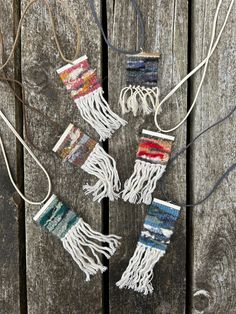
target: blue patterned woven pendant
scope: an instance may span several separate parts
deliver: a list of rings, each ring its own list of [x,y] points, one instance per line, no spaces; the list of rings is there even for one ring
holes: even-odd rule
[[[33,218],[40,226],[44,228],[57,237],[62,241],[63,246],[70,254],[79,267],[86,275],[86,281],[89,281],[91,275],[95,275],[99,271],[103,272],[107,269],[102,264],[98,255],[101,254],[109,258],[114,254],[119,244],[120,237],[113,235],[107,235],[107,236],[95,231],[86,223],[83,220],[78,214],[73,211],[65,204],[58,199],[56,195],[52,195],[50,199],[46,203]],[[101,243],[105,243],[107,246],[102,246]]]
[[[142,231],[135,251],[131,259],[127,268],[120,279],[117,283],[118,288],[129,288],[146,295],[154,291],[151,281],[153,277],[153,269],[155,265],[165,253],[168,245],[170,242],[170,238],[173,233],[176,222],[180,214],[180,207],[175,205],[155,198],[152,203],[148,208]]]
[[[140,113],[144,115],[149,114],[154,111],[159,102],[159,90],[157,86],[158,74],[158,60],[160,56],[159,52],[155,53],[148,53],[142,52],[136,55],[130,55],[127,57],[126,70],[126,79],[127,87],[123,88],[120,95],[119,103],[122,109],[122,113],[124,114],[129,112],[133,112],[134,116]]]

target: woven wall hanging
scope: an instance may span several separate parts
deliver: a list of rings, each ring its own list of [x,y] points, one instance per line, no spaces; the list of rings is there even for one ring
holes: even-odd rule
[[[116,161],[109,155],[105,151],[98,143],[73,125],[74,124],[70,124],[65,131],[53,149],[63,160],[64,162],[68,161],[75,166],[81,167],[84,171],[97,177],[98,179],[95,185],[91,186],[87,184],[83,187],[86,194],[93,194],[93,200],[100,202],[104,197],[108,197],[112,202],[119,197],[119,192],[121,185],[116,167]]]
[[[158,199],[154,199],[151,205],[149,206],[140,237],[137,246],[133,255],[129,262],[129,264],[122,276],[120,280],[116,283],[119,288],[129,288],[146,295],[153,292],[153,287],[151,282],[153,277],[153,269],[155,265],[159,260],[165,254],[167,247],[170,242],[170,238],[173,233],[175,224],[180,214],[180,207],[170,203],[168,203]]]
[[[81,270],[86,274],[86,281],[89,281],[91,275],[95,275],[99,271],[103,272],[107,269],[101,262],[99,255],[102,254],[109,259],[115,252],[119,244],[120,237],[113,235],[108,235],[106,236],[92,229],[78,214],[73,211],[65,204],[58,199],[56,195],[52,195],[46,203],[34,217],[33,219],[41,226],[60,239],[66,251],[68,251]],[[102,243],[107,245],[103,247]]]
[[[129,179],[124,183],[124,189],[122,193],[122,197],[124,201],[128,201],[131,203],[141,203],[150,204],[152,200],[152,194],[156,187],[156,183],[161,177],[165,171],[171,153],[174,137],[172,136],[166,135],[159,133],[146,130],[142,130],[142,135],[140,139],[133,172]]]
[[[159,96],[160,92],[157,86],[158,72],[158,60],[160,56],[159,52],[153,53],[142,52],[135,55],[127,55],[126,70],[126,80],[127,86],[123,88],[120,94],[119,103],[121,107],[123,114],[127,113],[132,112],[135,117],[138,114],[146,115],[154,112],[157,107],[159,103]]]
[[[100,136],[100,140],[104,141],[112,135],[121,126],[128,123],[112,111],[103,96],[103,91],[101,86],[97,79],[96,71],[90,67],[87,56],[82,56],[82,57],[73,62],[73,64],[68,64],[57,70],[59,75],[75,102],[83,119],[87,121],[97,132]]]
[[[76,213],[71,210],[67,205],[60,201],[56,195],[51,195],[52,187],[50,176],[46,170],[28,146],[20,136],[1,111],[0,112],[0,116],[19,141],[44,173],[46,175],[48,182],[48,191],[46,196],[41,202],[28,200],[17,186],[12,176],[2,139],[0,135],[0,144],[7,169],[9,177],[14,187],[23,200],[27,203],[33,205],[40,205],[41,209],[36,214],[33,219],[41,226],[47,229],[51,233],[58,237],[62,242],[65,249],[69,252],[80,268],[86,275],[86,281],[90,280],[90,276],[95,274],[99,271],[103,272],[107,269],[102,264],[99,255],[102,254],[108,258],[110,258],[115,252],[119,244],[120,237],[113,235],[104,235],[99,232],[95,231]],[[107,245],[103,247],[102,243]]]

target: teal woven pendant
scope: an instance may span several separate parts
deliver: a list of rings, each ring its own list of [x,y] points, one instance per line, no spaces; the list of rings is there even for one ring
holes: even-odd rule
[[[95,275],[99,271],[103,272],[107,269],[102,263],[98,254],[102,254],[109,259],[115,252],[119,244],[120,237],[113,235],[104,235],[92,229],[89,224],[85,223],[82,218],[65,204],[58,199],[56,195],[52,195],[50,199],[46,203],[33,218],[38,224],[60,239],[66,251],[68,251],[81,270],[86,274],[86,281],[89,281],[91,275]],[[100,243],[106,243],[105,247]]]

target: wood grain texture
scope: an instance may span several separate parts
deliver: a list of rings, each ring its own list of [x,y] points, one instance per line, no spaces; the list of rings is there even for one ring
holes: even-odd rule
[[[193,299],[193,312],[208,314],[226,313],[233,314],[236,308],[236,268],[235,264],[236,258],[236,229],[235,225],[236,219],[235,173],[232,173],[208,201],[194,209],[193,215],[194,237],[194,276]],[[235,78],[236,61],[235,56],[236,22],[235,18],[236,8],[234,3],[233,10],[218,47],[211,59],[206,79],[197,104],[192,125],[194,134],[205,128],[230,111],[235,104],[236,83]],[[195,201],[202,198],[214,183],[235,160],[235,154],[234,149],[236,142],[234,134],[235,126],[235,113],[231,119],[215,128],[197,142],[194,148],[192,176],[194,197]],[[208,0],[194,2],[193,15],[194,30],[192,35],[193,45],[193,63],[197,64],[206,56],[211,34],[211,28],[217,1]],[[222,24],[230,1],[224,1],[221,9],[217,30]],[[199,83],[200,73],[194,79],[194,93]]]
[[[27,277],[28,299],[28,312],[36,314],[49,313],[102,313],[102,287],[100,275],[95,276],[89,283],[85,283],[85,277],[71,257],[63,248],[60,241],[34,224],[31,217],[38,209],[34,207],[27,206],[26,234],[27,238]],[[27,91],[27,99],[31,105],[41,110],[61,125],[61,133],[65,130],[69,123],[73,122],[92,136],[95,135],[89,126],[84,123],[79,114],[75,104],[66,90],[57,74],[56,69],[63,65],[56,50],[47,10],[41,2],[32,7],[30,17],[25,21],[22,37],[22,50],[23,78]],[[54,153],[43,153],[35,151],[39,159],[48,171],[53,182],[53,191],[79,213],[94,228],[99,231],[101,227],[101,206],[97,203],[93,203],[90,197],[85,197],[81,186],[90,179],[82,170],[63,163]],[[65,5],[71,6],[72,14],[57,1],[50,1],[53,12],[57,19],[56,25],[63,50],[68,57],[72,56],[75,45],[75,38],[74,25],[68,20],[67,15],[74,14],[80,22],[81,30],[81,55],[86,53],[92,65],[97,68],[100,74],[100,35],[97,29],[90,24],[90,11],[87,5],[74,1],[64,1]],[[30,111],[30,131],[35,144],[47,149],[51,150],[61,134],[57,134],[52,125],[46,120]],[[41,199],[47,192],[47,183],[43,175],[30,157],[26,153],[25,158],[25,185],[26,193],[35,199]],[[95,1],[99,11],[99,1]],[[23,1],[24,6],[27,1]]]
[[[1,151],[0,166],[0,170],[1,174],[0,179],[0,250],[0,258],[0,313],[19,313],[20,307],[19,266],[19,252],[18,229],[18,210],[13,201],[14,190],[9,179]],[[5,1],[0,0],[0,26],[2,35],[4,39],[4,45],[5,55],[0,46],[0,63],[8,56],[13,40],[13,17],[14,13],[12,1]],[[15,99],[7,83],[0,82],[0,108],[13,125],[15,125]],[[16,163],[15,154],[16,150],[15,143],[16,145],[15,138],[3,122],[1,120],[0,127],[0,135],[4,143],[5,148],[7,152],[9,161],[14,177],[16,172]],[[13,77],[14,62],[12,60],[6,70],[9,77]],[[3,76],[1,71],[0,76]]]
[[[156,265],[153,279],[154,293],[147,297],[129,290],[119,290],[114,284],[119,280],[133,253],[141,230],[147,207],[122,202],[111,202],[104,213],[101,206],[84,195],[81,189],[83,184],[94,179],[80,170],[63,163],[50,150],[69,123],[73,122],[94,138],[98,139],[97,134],[80,117],[77,109],[55,70],[64,64],[56,50],[47,10],[43,3],[38,3],[30,11],[30,15],[24,23],[22,34],[22,72],[28,104],[39,109],[60,125],[60,132],[46,119],[32,111],[28,110],[30,134],[35,144],[48,152],[33,150],[52,178],[54,192],[74,209],[96,230],[101,230],[104,222],[109,220],[109,232],[122,235],[122,246],[110,262],[109,283],[103,284],[101,275],[97,275],[88,283],[84,282],[85,277],[58,240],[33,223],[32,217],[39,209],[34,206],[26,206],[26,249],[28,314],[34,314],[82,314],[107,313],[109,305],[111,313],[180,314],[185,312],[186,215],[183,210],[165,257]],[[193,211],[193,314],[234,314],[236,306],[236,243],[236,199],[233,172],[210,199],[201,206],[196,207]],[[162,99],[187,72],[187,63],[191,61],[192,66],[198,64],[207,54],[212,22],[218,0],[202,0],[191,2],[192,17],[191,22],[191,60],[187,60],[188,30],[188,0],[138,0],[145,21],[146,39],[144,50],[151,51],[160,50],[159,83]],[[102,60],[108,63],[109,102],[113,110],[119,114],[118,99],[121,88],[125,86],[125,56],[109,51],[107,60],[102,50],[100,34],[94,22],[87,2],[65,0],[63,8],[57,0],[50,0],[56,20],[56,25],[63,50],[69,57],[73,55],[75,36],[74,26],[66,16],[74,14],[81,24],[81,55],[87,54],[91,63],[101,77]],[[219,45],[210,62],[206,80],[190,122],[192,137],[224,115],[235,105],[234,95],[236,91],[235,74],[236,63],[235,56],[236,21],[234,17],[236,10],[235,5]],[[2,156],[0,162],[0,251],[0,313],[14,314],[25,313],[20,306],[20,295],[24,296],[20,290],[19,231],[19,210],[13,200],[14,190],[8,178]],[[236,141],[234,134],[235,123],[233,115],[230,120],[214,129],[196,143],[191,154],[190,169],[192,201],[196,201],[203,197],[215,181],[235,159],[234,148]],[[129,124],[116,132],[109,142],[109,152],[116,160],[122,183],[129,177],[133,169],[138,141],[142,128],[155,130],[153,116],[135,118],[130,114],[125,116]],[[109,38],[116,46],[133,49],[137,43],[137,22],[129,1],[123,0],[106,0]],[[166,190],[172,201],[185,202],[186,182],[186,161],[183,157],[166,170]],[[47,185],[46,179],[30,157],[25,151],[25,191],[28,198],[40,200],[46,195]],[[165,106],[160,117],[161,124],[165,129],[179,122],[186,112],[187,89],[185,85]],[[6,56],[12,43],[14,9],[12,1],[0,0],[0,26],[5,40]],[[15,123],[15,100],[6,84],[0,83],[0,107],[14,126]],[[15,139],[1,121],[0,133],[3,137],[12,170],[15,176],[17,160]],[[185,144],[187,131],[185,125],[176,132],[175,152]],[[200,79],[199,72],[194,79],[190,93],[192,99]],[[223,3],[218,26],[222,24],[229,1]],[[14,62],[7,69],[8,75],[13,76]],[[100,12],[102,1],[96,0],[97,12]],[[153,196],[162,198],[159,187]],[[29,0],[21,0],[22,10]],[[64,6],[71,6],[72,12]]]
[[[155,292],[149,296],[144,296],[129,290],[119,290],[115,285],[126,268],[135,248],[141,229],[147,206],[131,205],[120,200],[118,203],[110,203],[110,232],[115,232],[123,236],[122,246],[119,254],[110,262],[110,305],[111,313],[183,313],[185,306],[185,214],[184,209],[177,225],[177,229],[165,257],[161,260],[155,268],[155,275],[153,281]],[[187,38],[188,4],[186,0],[176,1],[161,1],[147,0],[138,2],[143,13],[145,22],[146,36],[145,51],[161,50],[161,57],[159,65],[159,84],[162,98],[187,72]],[[125,116],[128,121],[128,126],[117,132],[109,142],[109,152],[118,162],[118,168],[123,183],[131,175],[133,168],[138,141],[142,128],[155,130],[153,116],[145,118],[141,116],[135,118],[130,114]],[[130,3],[124,1],[107,1],[109,36],[111,40],[116,46],[133,49],[137,41],[137,28],[135,16]],[[125,85],[125,56],[109,51],[109,101],[115,111],[120,112],[118,105],[118,99],[120,91]],[[181,159],[175,167],[168,171],[167,189],[172,198],[179,201],[185,199],[185,158]],[[171,104],[167,104],[161,117],[162,126],[167,127],[179,121],[186,111],[186,88],[184,87],[178,94],[171,99]],[[175,134],[177,137],[174,147],[179,148],[185,142],[186,130],[184,126]],[[160,196],[158,187],[153,196]]]

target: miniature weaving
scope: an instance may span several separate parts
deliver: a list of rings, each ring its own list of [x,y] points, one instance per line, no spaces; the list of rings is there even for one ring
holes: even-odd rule
[[[87,184],[83,187],[85,194],[93,194],[93,200],[100,202],[104,197],[108,197],[112,202],[119,197],[119,192],[121,185],[116,167],[116,163],[114,159],[106,153],[102,147],[95,141],[72,124],[70,124],[65,131],[53,149],[63,160],[64,162],[67,161],[74,165],[79,167],[88,173],[96,176],[98,180],[95,185],[91,186]]]
[[[86,223],[83,220],[78,214],[73,211],[65,204],[58,199],[56,195],[52,195],[50,199],[46,203],[34,217],[33,219],[41,226],[60,239],[66,251],[68,251],[81,270],[86,274],[86,281],[89,281],[91,275],[95,275],[99,271],[103,272],[107,269],[102,264],[98,255],[102,254],[109,259],[115,252],[119,244],[120,237],[113,235],[104,235],[95,231]],[[105,242],[107,246],[100,245]]]
[[[127,86],[123,88],[120,94],[119,104],[120,104],[123,114],[130,112],[135,116],[140,113],[144,115],[149,114],[154,111],[159,103],[159,90],[157,86],[158,72],[158,60],[160,56],[159,53],[147,53],[143,52],[136,55],[129,55],[127,59],[126,68],[126,80]]]
[[[152,194],[156,186],[157,181],[158,181],[164,172],[167,164],[170,157],[174,137],[155,132],[153,132],[146,130],[142,130],[142,136],[140,139],[138,149],[136,156],[135,164],[133,173],[130,178],[126,181],[124,185],[124,189],[122,193],[122,197],[124,201],[128,201],[131,203],[141,203],[150,204],[152,200]]]
[[[151,282],[153,277],[153,269],[155,265],[165,253],[170,240],[170,238],[173,233],[174,227],[180,213],[180,207],[170,203],[168,203],[158,199],[154,199],[151,205],[149,206],[140,237],[136,248],[127,268],[120,279],[116,284],[120,289],[125,288],[129,288],[146,295],[154,290]]]
[[[82,57],[73,62],[73,64],[68,64],[57,71],[59,75],[75,102],[83,119],[87,121],[97,132],[100,136],[100,140],[105,140],[111,136],[121,125],[125,125],[126,121],[121,118],[111,110],[103,95],[103,91],[101,86],[97,79],[96,70],[90,68],[87,56],[82,56]]]

